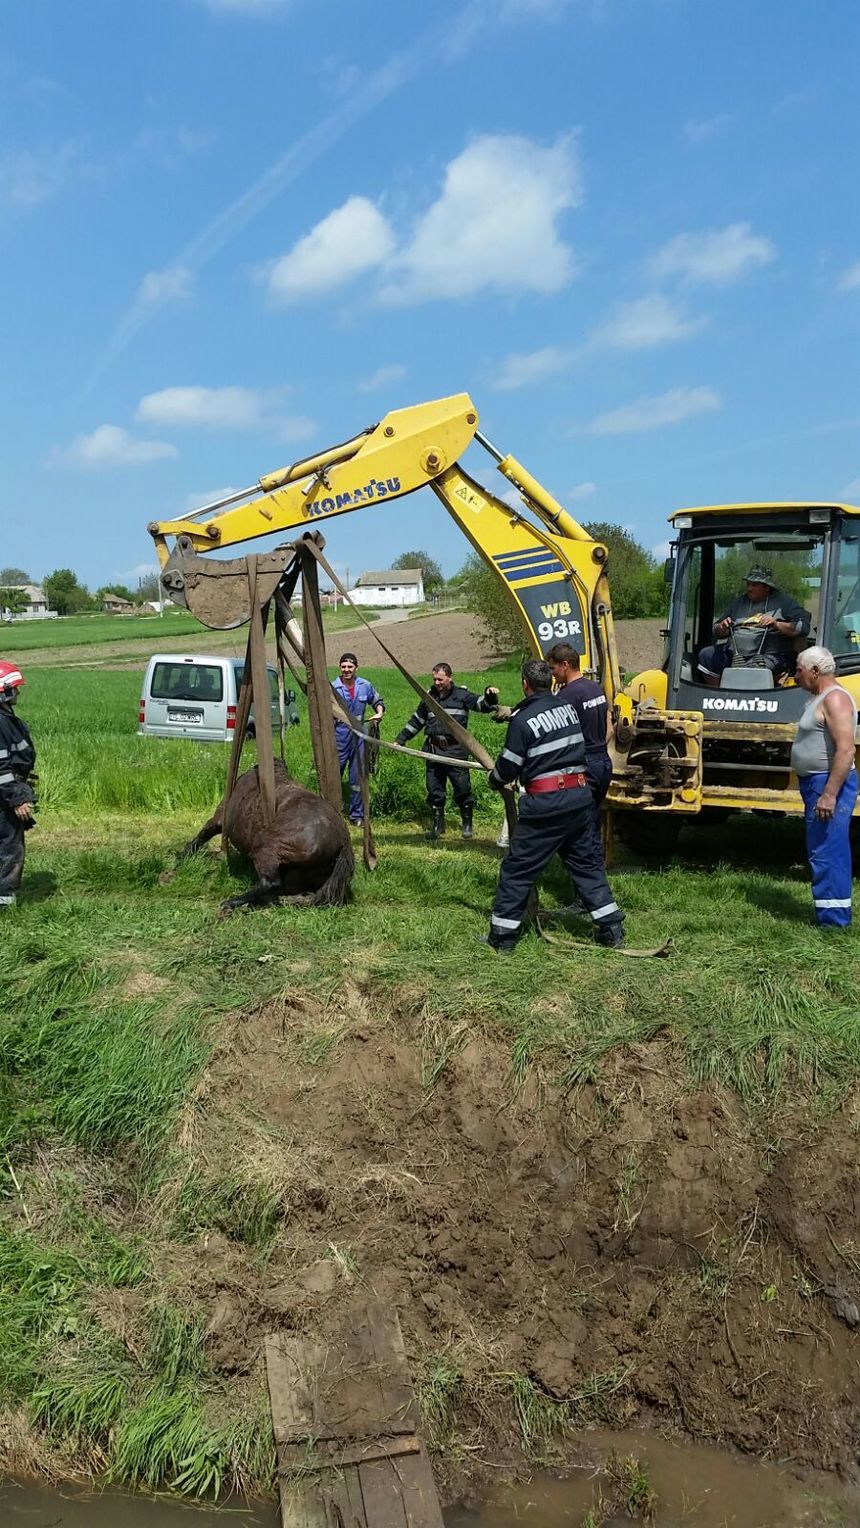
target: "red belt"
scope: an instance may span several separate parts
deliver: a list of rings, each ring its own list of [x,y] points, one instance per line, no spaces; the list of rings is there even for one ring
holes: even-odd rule
[[[585,772],[563,772],[558,774],[541,777],[525,784],[525,792],[530,795],[539,793],[583,787],[588,784]]]

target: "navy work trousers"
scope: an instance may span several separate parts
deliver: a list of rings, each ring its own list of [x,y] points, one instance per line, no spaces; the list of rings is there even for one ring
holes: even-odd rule
[[[446,800],[446,791],[449,780],[455,801],[460,810],[473,808],[474,800],[470,777],[470,771],[456,765],[457,755],[453,755],[454,764],[442,763],[442,755],[439,762],[428,763],[426,767],[426,787],[428,804],[433,808],[444,808]]]
[[[850,824],[858,793],[858,781],[856,771],[852,769],[840,790],[832,818],[820,820],[815,816],[815,806],[827,782],[828,774],[823,772],[800,777],[798,782],[805,809],[807,855],[811,871],[813,903],[818,924],[824,926],[848,927],[852,918],[852,858],[850,842]]]
[[[25,834],[22,822],[8,809],[0,805],[0,906],[14,904],[22,876],[25,856]]]
[[[490,921],[489,943],[496,947],[510,947],[522,933],[522,923],[532,888],[554,855],[558,853],[577,893],[598,930],[622,924],[622,914],[611,892],[593,825],[593,801],[590,788],[584,787],[566,791],[564,806],[541,815],[521,817],[500,870],[499,881]]]

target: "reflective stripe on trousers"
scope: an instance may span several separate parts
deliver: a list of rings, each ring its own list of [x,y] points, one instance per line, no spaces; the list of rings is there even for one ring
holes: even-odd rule
[[[817,923],[823,926],[848,927],[852,917],[852,859],[850,843],[850,823],[858,792],[858,778],[853,768],[838,794],[836,808],[832,818],[820,821],[813,810],[827,782],[828,774],[823,772],[801,777],[798,782],[805,809],[806,847],[811,873],[813,901]]]

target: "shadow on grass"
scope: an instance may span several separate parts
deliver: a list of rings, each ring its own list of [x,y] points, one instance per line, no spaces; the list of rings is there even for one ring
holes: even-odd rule
[[[53,873],[46,871],[36,871],[30,874],[25,874],[18,896],[19,903],[37,903],[45,901],[54,896],[57,890],[57,880]]]
[[[795,898],[789,893],[777,887],[758,884],[754,882],[741,882],[739,889],[744,898],[753,906],[772,915],[777,918],[803,924],[809,927],[814,926],[811,902],[808,907],[801,907]]]

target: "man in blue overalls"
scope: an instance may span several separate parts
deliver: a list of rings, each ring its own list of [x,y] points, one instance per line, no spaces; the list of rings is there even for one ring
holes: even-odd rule
[[[332,682],[332,689],[357,726],[363,727],[366,707],[373,706],[372,720],[379,721],[385,710],[383,698],[371,683],[357,674],[357,659],[355,654],[347,652],[339,659],[339,677]],[[360,772],[364,743],[344,722],[335,722],[335,733],[341,777],[347,767],[350,787],[349,822],[359,826],[363,821]]]
[[[796,775],[805,810],[807,856],[811,871],[813,903],[818,926],[848,928],[852,921],[852,856],[849,830],[858,794],[855,749],[858,709],[853,697],[837,682],[834,655],[827,649],[816,645],[799,653],[796,671],[797,684],[811,696],[801,716],[791,751],[791,769]]]
[[[593,799],[586,773],[586,750],[579,714],[574,704],[552,695],[552,670],[545,660],[531,659],[523,665],[522,680],[525,699],[517,706],[510,721],[504,747],[488,779],[495,788],[519,780],[523,788],[516,830],[502,864],[486,942],[500,952],[510,952],[523,931],[523,921],[532,887],[555,853],[559,855],[581,901],[591,916],[596,942],[617,948],[623,944],[623,916],[609,886],[593,822]]]

